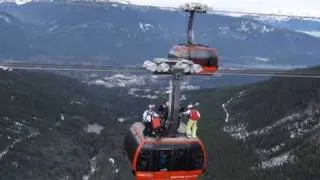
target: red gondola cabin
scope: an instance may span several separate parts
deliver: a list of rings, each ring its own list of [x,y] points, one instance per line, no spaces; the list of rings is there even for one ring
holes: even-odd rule
[[[219,68],[219,61],[216,49],[212,48],[209,47],[205,45],[189,44],[179,44],[181,45],[177,45],[173,46],[168,55],[169,60],[170,59],[186,59],[191,61],[196,64],[199,64],[202,68],[203,70],[198,74],[214,74]]]
[[[165,180],[174,179],[195,180],[207,170],[207,153],[203,144],[200,139],[197,138],[191,139],[184,136],[172,138],[163,138],[159,139],[144,137],[142,132],[145,126],[141,123],[137,122],[132,125],[125,138],[125,149],[130,162],[133,174],[135,175],[137,180]]]

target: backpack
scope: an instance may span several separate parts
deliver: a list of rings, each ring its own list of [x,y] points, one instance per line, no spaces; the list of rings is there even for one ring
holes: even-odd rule
[[[152,125],[153,129],[157,129],[160,128],[161,124],[161,121],[159,117],[155,117],[153,118],[152,119]]]
[[[193,120],[198,120],[199,118],[197,110],[191,110],[190,115],[190,119]]]

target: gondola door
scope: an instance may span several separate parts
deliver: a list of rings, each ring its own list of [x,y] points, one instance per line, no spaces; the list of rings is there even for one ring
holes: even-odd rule
[[[154,151],[154,155],[155,164],[154,162],[155,168],[154,179],[157,180],[159,180],[170,179],[171,175],[172,167],[172,145],[168,144],[159,144],[161,145],[157,145],[157,147]]]

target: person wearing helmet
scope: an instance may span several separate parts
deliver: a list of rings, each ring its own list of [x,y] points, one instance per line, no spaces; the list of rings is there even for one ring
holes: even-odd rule
[[[187,124],[187,128],[186,132],[187,137],[197,138],[197,124],[200,118],[200,114],[198,110],[191,104],[189,104],[187,108],[188,108],[188,110],[184,112],[183,113],[183,114],[188,115],[189,119]]]
[[[155,111],[155,105],[153,104],[149,104],[148,109],[144,111],[143,116],[143,121],[145,128],[143,132],[145,136],[152,136],[152,120],[154,116],[158,117],[158,115]]]

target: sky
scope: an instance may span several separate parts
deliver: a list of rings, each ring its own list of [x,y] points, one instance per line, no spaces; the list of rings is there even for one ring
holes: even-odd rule
[[[129,0],[132,4],[147,5],[155,5],[176,7],[187,2],[195,2],[204,3],[210,6],[211,8],[219,10],[238,11],[256,12],[265,13],[277,13],[295,15],[299,15],[304,16],[302,15],[315,16],[320,16],[320,0],[192,0],[133,0]]]

